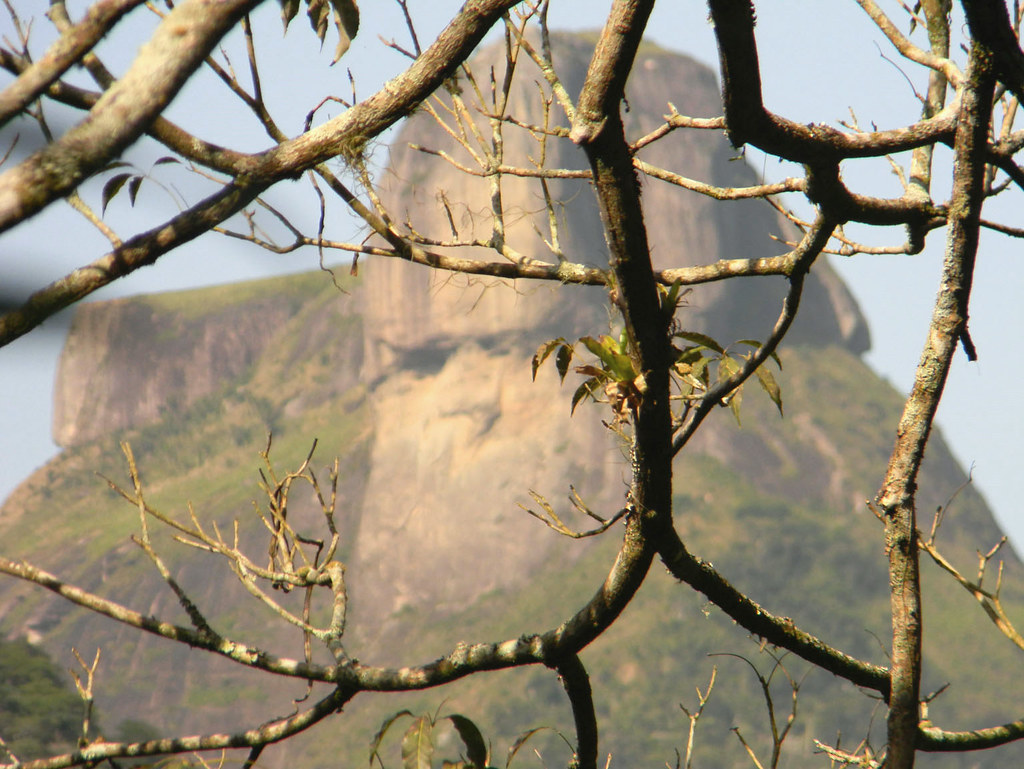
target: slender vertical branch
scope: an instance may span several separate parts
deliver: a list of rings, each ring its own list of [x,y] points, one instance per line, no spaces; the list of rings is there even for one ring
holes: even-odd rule
[[[551,665],[557,672],[569,698],[573,713],[577,736],[577,744],[575,762],[576,769],[596,769],[598,753],[598,728],[589,676],[583,664],[577,655],[571,654]]]
[[[614,3],[594,54],[578,104],[570,138],[584,149],[590,162],[615,284],[613,299],[622,312],[638,368],[644,378],[645,391],[634,425],[631,503],[638,514],[657,520],[659,525],[671,524],[671,414],[669,406],[669,382],[670,350],[667,315],[660,307],[640,198],[640,189],[619,111],[627,74],[631,69],[653,2],[631,2],[620,0]]]
[[[877,501],[885,517],[886,550],[888,554],[893,634],[887,768],[902,769],[913,766],[919,717],[918,708],[921,670],[922,617],[915,507],[916,480],[935,414],[958,341],[966,338],[967,315],[983,196],[984,160],[995,84],[991,54],[976,42],[971,50],[968,81],[964,86],[955,143],[954,184],[950,208],[948,236],[940,289],[935,304],[927,341],[916,373],[914,386],[907,400],[897,430],[897,438]]]
[[[949,16],[952,0],[927,0],[921,4],[925,14],[931,51],[936,56],[944,59],[949,57],[950,33]],[[932,163],[935,146],[928,144],[915,149],[912,155],[910,182],[912,192],[930,199],[931,195]],[[936,69],[930,72],[928,89],[925,103],[922,110],[922,119],[932,118],[941,111],[945,103],[948,80],[944,72]]]

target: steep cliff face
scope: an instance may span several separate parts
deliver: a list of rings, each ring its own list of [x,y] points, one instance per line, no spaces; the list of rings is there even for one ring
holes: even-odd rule
[[[269,290],[262,296],[240,294],[221,307],[213,297],[229,298],[224,292],[207,292],[212,304],[189,303],[170,312],[161,298],[121,300],[82,306],[76,313],[59,365],[55,390],[53,440],[64,449],[109,434],[152,423],[177,409],[186,408],[244,374],[264,350],[270,338],[299,308],[299,296],[280,296]]]
[[[602,541],[566,542],[524,512],[534,490],[565,514],[570,483],[593,509],[608,516],[619,508],[629,472],[619,441],[600,421],[608,415],[586,404],[570,419],[568,393],[548,366],[531,382],[530,355],[547,338],[607,331],[609,316],[601,290],[457,278],[395,261],[371,260],[345,295],[317,275],[92,305],[79,310],[61,363],[54,433],[66,451],[22,485],[0,512],[0,539],[14,552],[78,584],[152,614],[188,623],[156,571],[128,540],[138,512],[108,495],[93,473],[124,478],[117,441],[132,442],[153,505],[178,513],[188,500],[201,520],[216,520],[225,532],[239,519],[242,541],[255,554],[266,553],[266,533],[252,512],[260,451],[273,431],[273,458],[281,470],[297,466],[319,438],[314,467],[325,480],[332,457],[340,457],[338,527],[350,594],[348,652],[369,662],[429,660],[458,642],[545,628],[586,599],[606,573],[614,529]],[[816,264],[780,375],[787,417],[756,391],[746,397],[742,429],[723,411],[676,463],[676,507],[686,542],[765,604],[866,658],[885,663],[874,637],[887,634],[885,567],[878,526],[863,507],[884,467],[901,399],[858,360],[868,343],[865,321],[835,274]],[[215,659],[121,629],[7,581],[0,583],[0,633],[28,634],[60,656],[72,644],[103,645],[105,670],[98,701],[111,720],[138,717],[175,731],[225,729],[280,714],[251,677]],[[623,764],[670,760],[680,725],[658,721],[675,714],[681,693],[707,681],[706,652],[750,648],[731,623],[708,619],[699,598],[657,576],[609,642],[586,651],[608,696],[608,747]],[[766,234],[788,232],[769,207],[749,202],[721,205],[645,180],[647,221],[659,268],[785,251]],[[387,203],[423,232],[444,236],[450,226],[438,194],[469,204],[452,212],[461,237],[488,237],[486,184],[408,146],[440,146],[441,129],[418,112],[394,146]],[[163,541],[172,573],[220,631],[282,654],[302,656],[302,636],[258,609],[228,573],[200,553],[181,553]],[[692,115],[718,113],[717,87],[710,72],[684,57],[644,50],[629,96],[632,135],[654,129],[668,100]],[[782,286],[732,281],[694,290],[683,324],[730,341],[760,335],[778,311]],[[756,178],[718,135],[684,133],[642,151],[645,160],[685,175],[727,185],[751,184]],[[499,693],[470,688],[466,706],[508,730],[559,721],[565,714],[560,692],[539,683],[541,673]],[[269,765],[317,764],[365,761],[365,743],[385,713],[411,704],[345,711],[351,739],[342,750],[334,733],[263,755]],[[557,182],[561,245],[569,259],[600,265],[606,260],[597,211],[584,184]],[[511,243],[549,261],[536,182],[510,179],[503,190]],[[956,554],[970,558],[1000,534],[981,498],[968,488],[943,534]],[[969,716],[983,720],[1002,703],[985,702],[985,672],[942,649],[927,649],[932,688],[948,680],[973,693]],[[813,680],[805,691],[822,695],[796,766],[813,765],[811,737],[833,734],[852,713],[874,705]],[[936,438],[920,482],[922,510],[944,503],[965,477]],[[935,622],[962,629],[972,600],[931,584]],[[558,38],[568,88],[579,88],[587,62],[587,40]],[[732,680],[733,697],[718,710],[726,731],[751,713],[761,694]],[[295,523],[319,526],[316,499],[308,493],[295,497]],[[1008,649],[962,631],[988,661],[1008,659]],[[534,149],[525,138],[509,138],[505,159],[521,163]],[[565,167],[582,167],[582,156],[563,144],[548,148]],[[516,91],[520,114],[539,122],[529,91]],[[1009,553],[1004,601],[1015,595],[1016,559]],[[709,765],[747,765],[743,755]]]

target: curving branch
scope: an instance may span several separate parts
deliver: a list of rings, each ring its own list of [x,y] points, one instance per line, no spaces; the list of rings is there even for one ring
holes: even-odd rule
[[[903,224],[910,225],[920,231],[926,231],[945,224],[947,215],[946,207],[934,205],[928,197],[909,193],[900,198],[892,199],[869,197],[850,192],[841,179],[838,162],[808,164],[807,168],[806,193],[808,199],[838,223],[855,222],[881,226]]]
[[[968,731],[948,731],[929,725],[922,725],[917,734],[916,746],[918,750],[930,752],[957,752],[983,750],[1024,739],[1024,720],[1018,720],[1003,725]]]
[[[674,531],[660,545],[659,554],[663,562],[672,575],[700,592],[746,630],[776,646],[788,650],[815,665],[855,684],[878,692],[887,700],[889,695],[889,673],[886,669],[851,657],[795,626],[789,618],[775,616],[734,587],[707,562],[691,554]]]
[[[274,720],[255,728],[232,734],[211,734],[152,740],[135,743],[99,741],[81,748],[74,753],[43,759],[12,764],[0,764],[0,769],[54,769],[82,765],[92,765],[111,759],[188,753],[193,752],[245,748],[258,748],[284,740],[308,729],[336,712],[350,700],[355,692],[339,686],[307,710],[290,717]]]
[[[781,117],[767,110],[763,104],[760,72],[754,30],[753,3],[730,0],[710,0],[709,6],[719,49],[727,133],[734,146],[739,147],[748,143],[770,154],[798,163],[834,163],[843,158],[879,157],[952,138],[956,123],[957,111],[949,107],[933,117],[899,129],[849,134],[823,124],[804,125]]]
[[[786,263],[782,271],[790,280],[790,288],[784,300],[781,312],[768,338],[744,363],[736,373],[710,387],[697,404],[689,413],[672,442],[672,454],[676,454],[687,444],[708,414],[732,392],[743,384],[773,354],[795,320],[802,294],[804,280],[814,261],[824,249],[835,227],[835,222],[825,216],[820,216],[808,231],[799,245],[792,253],[785,257]]]

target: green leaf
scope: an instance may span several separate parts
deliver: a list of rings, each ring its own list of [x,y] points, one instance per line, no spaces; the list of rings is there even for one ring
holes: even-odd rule
[[[468,718],[459,714],[452,714],[447,717],[451,722],[460,736],[466,748],[466,756],[473,767],[484,768],[487,762],[487,749],[485,741],[478,727]]]
[[[564,338],[560,338],[547,341],[539,346],[532,360],[532,372],[533,378],[535,381],[538,369],[550,355],[552,351],[560,345],[566,344]]]
[[[663,286],[659,286],[661,294],[661,306],[663,310],[669,318],[673,317],[682,299],[691,290],[689,289],[681,294],[679,293],[682,286],[681,280],[677,279],[673,283],[670,288],[666,290]]]
[[[290,23],[297,14],[299,6],[299,0],[281,0],[282,12],[281,14],[285,32],[286,32]]]
[[[734,344],[742,344],[750,346],[756,349],[759,349],[764,345],[757,340],[739,340]],[[776,352],[772,351],[770,356],[778,366],[781,371],[782,368],[782,363]]]
[[[506,764],[506,769],[509,769],[513,759],[526,742],[536,733],[549,728],[544,726],[531,729],[520,735],[509,749]]]
[[[329,23],[329,16],[332,16],[339,36],[339,40],[332,63],[336,63],[345,53],[348,49],[359,28],[359,11],[355,0],[307,0],[307,13],[311,26],[323,45]]]
[[[709,384],[709,367],[710,359],[706,357],[702,357],[692,364],[690,374],[704,383],[705,387]]]
[[[719,359],[718,374],[718,382],[724,381],[736,373],[740,370],[740,366],[735,359],[726,356]]]
[[[700,360],[707,360],[706,352],[707,348],[699,346],[689,346],[678,352],[676,362],[689,365],[697,363]]]
[[[628,357],[630,347],[629,346],[629,340],[626,328],[624,326],[620,331],[617,348],[616,352],[622,355],[627,355]]]
[[[714,351],[722,355],[726,354],[724,348],[715,340],[709,336],[700,332],[684,331],[679,331],[672,336],[681,338]]]
[[[771,372],[761,365],[756,371],[759,383],[762,388],[776,405],[781,416],[784,416],[781,393],[781,389]]]
[[[589,336],[583,336],[579,341],[593,354],[607,363],[612,353],[603,345],[601,341]]]
[[[729,402],[729,406],[739,426],[742,426],[740,416],[740,410],[742,399],[742,388],[738,388],[734,392]]]
[[[322,45],[325,39],[327,29],[329,22],[329,9],[328,0],[307,0],[307,14],[312,28],[316,34]]]
[[[591,352],[601,360],[611,377],[618,381],[633,381],[637,375],[631,357],[618,352],[618,343],[608,335],[603,335],[599,340],[589,336],[583,337],[580,340],[587,348]]]
[[[740,370],[740,365],[736,360],[725,355],[719,362],[718,373],[718,381],[721,382],[725,381]],[[737,424],[741,426],[740,415],[740,408],[742,397],[742,387],[735,389],[728,397],[728,404],[734,415],[737,421]]]
[[[104,185],[102,191],[102,202],[101,215],[105,214],[105,210],[108,204],[118,193],[124,185],[132,176],[132,174],[125,173],[118,174],[109,179]]]
[[[585,398],[589,397],[596,400],[594,393],[601,387],[601,382],[596,378],[592,378],[587,380],[579,386],[573,395],[571,403],[571,415],[573,414],[578,403]]]
[[[431,769],[431,762],[434,747],[432,740],[433,723],[428,716],[420,716],[414,720],[413,724],[406,732],[402,741],[402,760],[404,769]]]
[[[128,192],[131,205],[134,207],[139,189],[144,178],[143,176],[133,176],[128,183]]]
[[[398,720],[404,717],[414,715],[408,710],[402,710],[390,716],[384,721],[372,740],[371,745],[369,763],[372,768],[374,761],[377,757],[380,745],[391,726]]]
[[[339,40],[332,63],[336,63],[346,53],[359,29],[360,19],[356,0],[332,0],[336,25],[339,35]]]
[[[564,382],[573,354],[573,347],[567,344],[562,344],[558,351],[556,358],[556,368],[559,374],[560,382]]]
[[[609,378],[607,372],[592,365],[587,364],[575,367],[574,371],[579,374],[586,375],[597,379],[603,382]]]

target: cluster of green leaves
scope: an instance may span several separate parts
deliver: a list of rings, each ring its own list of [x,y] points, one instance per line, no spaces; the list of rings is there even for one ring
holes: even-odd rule
[[[577,341],[598,360],[594,362],[577,366],[572,370],[588,377],[574,392],[571,404],[572,413],[581,401],[588,398],[598,402],[610,402],[618,420],[623,421],[638,404],[645,387],[642,372],[638,371],[630,351],[626,333],[624,328],[617,338],[607,335],[596,338],[589,336],[582,337]],[[534,380],[540,366],[554,353],[556,368],[563,383],[576,352],[575,345],[561,337],[546,342],[539,347],[531,362]]]
[[[673,340],[681,340],[690,343],[682,346],[674,345],[675,360],[673,367],[674,379],[679,388],[684,407],[705,395],[713,385],[727,380],[739,372],[744,364],[762,344],[756,340],[739,340],[729,347],[724,347],[708,335],[697,332],[678,331],[673,334]],[[776,406],[781,416],[783,412],[781,389],[775,377],[767,367],[763,365],[754,370],[758,383]],[[739,425],[743,390],[742,384],[723,399],[722,405],[728,405]],[[781,370],[782,365],[778,356],[773,351],[771,358]],[[752,349],[738,354],[732,350],[741,345]]]
[[[466,716],[458,714],[442,716],[438,713],[415,716],[410,710],[402,710],[390,716],[385,720],[376,734],[371,745],[370,758],[371,768],[375,761],[384,769],[385,765],[380,749],[386,735],[397,722],[411,718],[411,723],[404,733],[401,742],[402,769],[432,769],[436,744],[435,735],[440,727],[451,727],[461,740],[464,751],[456,761],[442,760],[441,769],[491,769],[489,748],[478,726]],[[505,763],[505,769],[509,768],[522,747],[534,736],[550,728],[541,726],[529,729],[518,737],[509,748]]]
[[[335,26],[339,35],[339,40],[332,63],[336,63],[347,51],[359,29],[359,12],[356,0],[304,0],[307,6],[307,14],[312,28],[323,45],[329,23],[329,17],[333,15]],[[302,0],[281,0],[283,22],[286,31],[292,19],[296,16]]]
[[[442,766],[446,769],[487,769],[489,756],[488,749],[480,730],[473,721],[463,715],[453,714],[442,717],[435,713],[416,716],[410,711],[403,710],[387,718],[375,736],[371,745],[370,760],[371,768],[375,759],[384,768],[384,763],[380,750],[385,736],[396,723],[408,718],[413,722],[406,730],[401,741],[402,769],[432,769],[435,749],[435,733],[446,720],[459,736],[466,751],[457,761],[443,761]]]
[[[755,340],[741,340],[726,348],[706,334],[676,329],[675,314],[688,292],[681,290],[681,283],[677,280],[670,287],[658,286],[661,309],[672,328],[674,360],[672,372],[679,393],[676,397],[683,404],[676,422],[681,424],[683,416],[693,402],[703,397],[713,385],[727,380],[741,370],[742,366],[762,344]],[[626,422],[637,409],[646,389],[645,373],[638,369],[626,330],[622,329],[618,336],[582,337],[577,342],[596,358],[594,362],[576,366],[573,371],[587,377],[575,390],[571,403],[571,412],[584,399],[609,403],[615,413],[615,423]],[[534,380],[540,366],[553,354],[560,381],[564,382],[576,353],[576,345],[561,337],[542,343],[531,360]],[[781,390],[773,374],[764,365],[755,369],[758,382],[782,414]],[[721,405],[728,405],[739,424],[743,385],[728,394]],[[733,353],[733,347],[742,345],[753,349],[741,354]],[[781,361],[773,352],[771,357],[781,370]],[[688,343],[681,346],[675,344],[676,339]]]
[[[582,337],[577,342],[595,357],[596,361],[575,366],[572,371],[587,377],[572,395],[571,411],[584,399],[609,403],[615,413],[617,422],[624,422],[636,410],[646,388],[644,373],[637,368],[624,328],[618,336]],[[689,344],[674,345],[673,378],[678,390],[683,412],[695,401],[703,397],[713,385],[727,380],[738,372],[761,343],[755,340],[741,340],[728,347],[724,347],[708,335],[689,331],[677,331],[672,334],[673,340],[681,340]],[[539,368],[553,354],[560,381],[564,380],[577,353],[576,345],[560,337],[541,344],[532,360],[532,372],[535,379]],[[782,414],[783,410],[780,386],[772,373],[764,365],[756,368],[757,381]],[[723,399],[723,405],[728,405],[739,423],[743,389],[742,384]],[[752,348],[742,354],[732,351],[737,345]],[[781,360],[772,352],[771,359],[781,368]]]
[[[105,183],[102,189],[101,198],[102,204],[101,211],[103,215],[110,201],[127,185],[128,192],[131,206],[134,207],[142,183],[147,179],[152,179],[152,174],[143,174],[136,170],[132,172],[123,172],[110,177]],[[174,163],[180,163],[178,159],[165,155],[154,162],[153,167]],[[107,165],[106,171],[122,168],[135,168],[130,163],[119,161]]]

